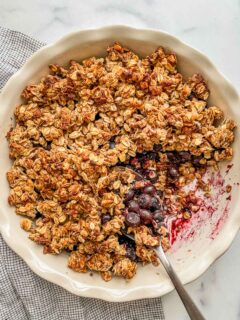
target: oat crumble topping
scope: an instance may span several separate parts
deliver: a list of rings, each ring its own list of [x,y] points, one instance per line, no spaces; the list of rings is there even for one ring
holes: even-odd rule
[[[63,251],[69,252],[68,266],[78,272],[97,271],[106,282],[114,275],[129,279],[136,274],[138,262],[158,264],[158,260],[150,246],[158,245],[160,236],[165,251],[169,248],[169,232],[164,221],[165,217],[171,215],[181,219],[190,219],[199,209],[201,204],[193,192],[184,192],[182,188],[196,178],[200,187],[208,194],[209,190],[202,180],[207,167],[217,167],[218,161],[231,160],[233,152],[231,145],[234,139],[234,121],[224,118],[222,110],[216,106],[208,105],[209,89],[201,75],[195,74],[187,80],[177,71],[177,59],[175,53],[166,53],[162,47],[143,59],[127,49],[116,43],[107,49],[106,58],[90,58],[81,62],[71,61],[67,68],[54,64],[49,66],[51,72],[37,84],[27,86],[22,93],[24,103],[18,106],[15,111],[16,124],[8,133],[10,156],[13,160],[12,169],[6,174],[11,189],[8,200],[10,205],[16,207],[16,213],[24,217],[20,226],[29,233],[29,239],[43,246],[43,253],[59,254]],[[135,234],[136,243],[131,242],[120,233],[123,228]],[[138,177],[128,169],[135,169],[144,179]],[[124,166],[119,170],[118,165]]]

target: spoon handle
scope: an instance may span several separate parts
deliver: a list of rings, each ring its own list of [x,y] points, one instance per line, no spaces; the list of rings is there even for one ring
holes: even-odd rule
[[[160,244],[160,246],[154,249],[161,262],[169,276],[185,307],[187,311],[190,318],[190,319],[195,320],[205,320],[205,319],[187,292],[184,287],[167,258],[161,246]]]

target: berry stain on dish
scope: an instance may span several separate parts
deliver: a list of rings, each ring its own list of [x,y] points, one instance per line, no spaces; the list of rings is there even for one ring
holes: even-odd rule
[[[50,65],[50,73],[37,84],[28,85],[22,92],[23,103],[15,108],[16,125],[7,133],[10,155],[14,162],[7,176],[11,188],[8,201],[11,206],[15,206],[17,215],[25,216],[20,226],[28,232],[31,240],[42,246],[44,254],[59,254],[64,251],[69,253],[68,267],[77,272],[98,272],[106,282],[117,276],[130,279],[136,274],[139,263],[151,263],[156,266],[160,263],[151,247],[157,246],[160,240],[165,251],[174,248],[177,239],[191,239],[192,235],[201,237],[197,229],[204,215],[215,225],[208,237],[212,239],[216,237],[228,215],[231,188],[228,186],[228,196],[220,218],[215,216],[218,201],[226,191],[224,181],[219,172],[219,162],[232,159],[235,122],[225,118],[221,109],[208,103],[209,91],[207,84],[201,75],[195,74],[186,80],[178,70],[176,55],[159,48],[149,56],[142,58],[116,42],[107,49],[107,56],[103,58],[92,57],[79,62],[71,60],[68,66]],[[134,234],[135,242],[131,241],[121,233],[122,229]],[[211,187],[218,191],[212,196]],[[232,169],[230,163],[226,174]]]

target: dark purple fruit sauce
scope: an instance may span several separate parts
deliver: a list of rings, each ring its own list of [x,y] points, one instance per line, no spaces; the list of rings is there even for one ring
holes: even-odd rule
[[[132,187],[125,196],[124,202],[126,207],[122,211],[125,218],[125,222],[127,226],[132,227],[143,225],[147,226],[151,234],[157,235],[161,226],[167,227],[165,223],[165,217],[172,214],[168,200],[166,200],[164,192],[157,190],[154,185],[158,180],[162,165],[166,173],[166,187],[173,190],[175,194],[179,190],[178,179],[180,175],[179,170],[179,166],[187,162],[191,162],[194,167],[197,168],[203,167],[200,162],[202,157],[196,157],[185,151],[179,152],[166,152],[164,165],[161,161],[159,156],[161,151],[161,145],[156,145],[153,151],[147,152],[139,153],[125,165],[137,173],[135,182]],[[126,244],[127,256],[131,259],[136,260],[135,244],[125,237],[121,236],[119,241]],[[181,210],[184,212],[191,211],[191,206],[194,201],[194,195],[191,197],[187,196],[185,206]],[[177,219],[178,223],[188,221],[183,217]]]

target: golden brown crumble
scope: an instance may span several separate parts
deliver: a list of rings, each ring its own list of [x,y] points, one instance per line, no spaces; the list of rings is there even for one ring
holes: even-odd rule
[[[136,181],[136,176],[126,168],[118,169],[115,165],[128,164],[138,170],[146,170],[155,187],[164,199],[164,205],[176,218],[188,219],[198,210],[200,205],[191,193],[187,194],[181,188],[196,178],[205,192],[209,192],[201,179],[208,166],[216,167],[219,161],[231,159],[233,153],[231,145],[234,139],[234,121],[223,118],[223,112],[216,106],[208,106],[209,89],[201,75],[195,74],[186,81],[177,69],[177,59],[175,53],[167,53],[161,47],[145,58],[141,58],[131,51],[117,43],[107,49],[106,58],[89,58],[81,62],[71,61],[67,68],[53,64],[49,66],[51,73],[45,77],[37,84],[27,86],[22,93],[23,103],[16,107],[15,114],[16,124],[7,135],[13,165],[7,176],[10,187],[9,204],[16,207],[16,213],[27,218],[21,221],[21,227],[30,233],[29,238],[37,243],[43,245],[43,253],[59,254],[65,250],[70,252],[68,266],[77,272],[98,271],[104,280],[108,281],[115,275],[130,279],[135,275],[137,267],[136,261],[150,262],[158,266],[158,260],[154,252],[150,247],[159,244],[159,234],[165,251],[169,248],[169,232],[163,223],[156,223],[154,235],[147,225],[130,226],[127,231],[135,233],[136,246],[129,247],[121,240],[121,229],[126,228],[124,211],[126,203],[124,199],[132,186],[137,190],[143,187],[144,181]],[[138,162],[138,155],[147,154],[147,160]],[[156,158],[150,154],[155,150]]]

